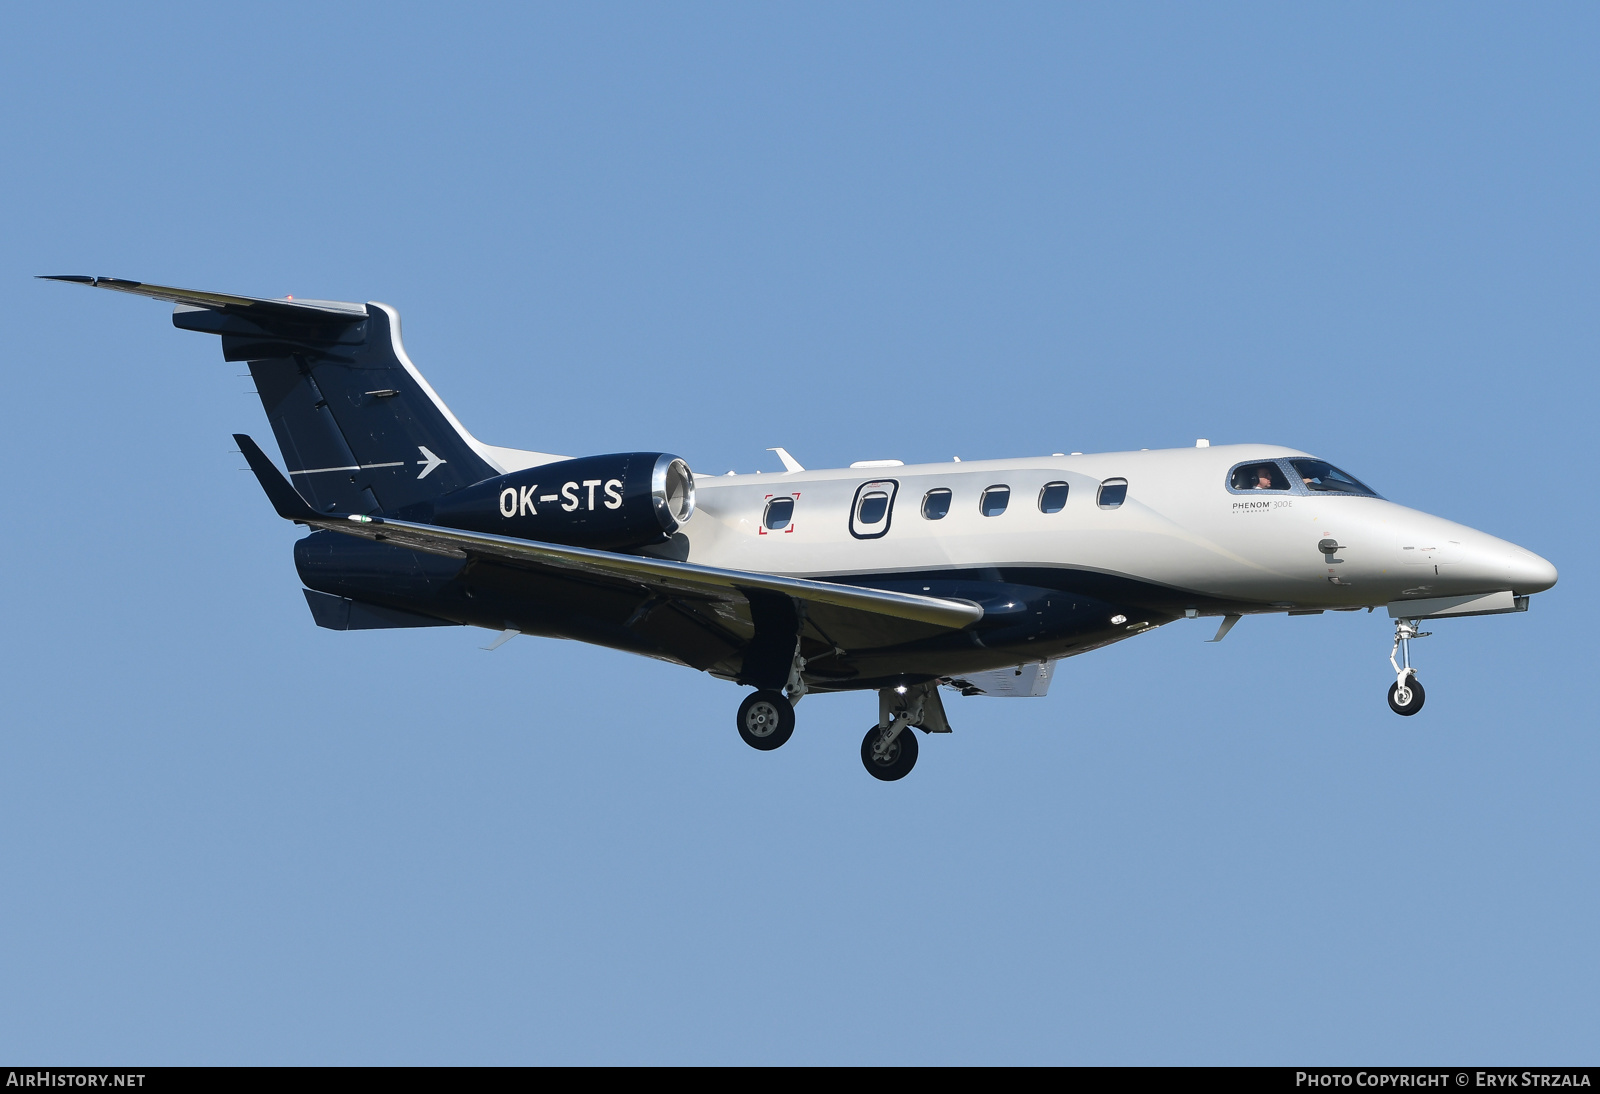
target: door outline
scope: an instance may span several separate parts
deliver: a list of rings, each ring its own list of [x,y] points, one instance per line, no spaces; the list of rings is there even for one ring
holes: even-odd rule
[[[858,487],[852,500],[848,515],[850,533],[855,539],[864,540],[883,538],[888,532],[891,524],[894,505],[898,489],[898,480],[890,479],[879,479],[863,483]],[[866,532],[858,531],[857,519],[863,497],[870,490],[884,492],[889,496],[881,530]]]

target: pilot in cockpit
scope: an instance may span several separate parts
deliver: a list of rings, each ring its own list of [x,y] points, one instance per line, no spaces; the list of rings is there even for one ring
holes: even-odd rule
[[[1232,489],[1240,491],[1259,490],[1285,491],[1289,490],[1289,485],[1277,463],[1265,462],[1260,464],[1241,466],[1234,471],[1231,480]]]

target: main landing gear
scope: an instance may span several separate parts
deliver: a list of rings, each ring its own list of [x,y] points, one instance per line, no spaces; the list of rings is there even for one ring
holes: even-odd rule
[[[918,744],[914,731],[903,719],[897,719],[887,727],[872,726],[867,732],[861,747],[861,759],[868,773],[880,781],[895,781],[910,773],[916,762],[918,754]]]
[[[777,749],[789,740],[795,727],[795,715],[793,705],[782,692],[762,689],[746,697],[739,707],[737,715],[737,728],[742,739],[753,748],[765,751]]]
[[[920,684],[884,689],[879,692],[880,721],[868,730],[861,747],[862,762],[869,774],[881,781],[895,781],[908,775],[917,761],[918,743],[914,730],[948,733],[950,729],[938,690],[938,680]]]
[[[795,728],[794,706],[808,691],[803,674],[807,662],[800,654],[800,644],[797,637],[784,690],[762,688],[747,696],[739,707],[736,718],[738,732],[745,743],[758,750],[769,751],[779,748],[789,740]]]
[[[1410,664],[1409,653],[1409,641],[1414,638],[1428,637],[1431,632],[1418,631],[1418,619],[1396,619],[1395,643],[1390,655],[1390,661],[1396,674],[1396,682],[1390,686],[1388,693],[1388,704],[1395,713],[1404,716],[1412,716],[1422,709],[1425,699],[1425,692]],[[1401,659],[1395,660],[1397,652]]]
[[[918,757],[917,729],[928,733],[949,733],[950,729],[938,690],[939,680],[879,690],[880,719],[867,732],[861,744],[861,759],[868,773],[880,781],[897,781],[911,772]],[[738,710],[735,724],[742,739],[750,746],[761,751],[774,751],[789,740],[795,728],[794,704],[805,694],[804,682],[792,679],[787,692],[762,688],[745,697]]]

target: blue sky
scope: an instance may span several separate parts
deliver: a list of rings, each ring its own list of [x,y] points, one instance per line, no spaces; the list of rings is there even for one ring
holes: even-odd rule
[[[987,1063],[1592,1063],[1600,1043],[1593,542],[1600,16],[1583,5],[840,5],[276,6],[8,6],[0,17],[0,267],[9,498],[0,593],[0,1057],[59,1063]],[[230,450],[232,431],[271,435],[249,383],[208,338],[172,329],[163,304],[28,280],[38,273],[94,273],[250,294],[384,301],[402,310],[409,353],[468,427],[487,442],[566,453],[667,449],[702,471],[775,469],[774,444],[810,465],[1259,441],[1329,457],[1395,499],[1519,542],[1556,562],[1562,581],[1525,615],[1446,622],[1415,648],[1429,707],[1402,721],[1384,706],[1390,627],[1379,615],[1249,619],[1213,647],[1207,622],[1180,624],[1063,665],[1044,701],[951,700],[952,737],[927,741],[911,779],[878,785],[855,756],[871,697],[812,697],[784,750],[756,754],[734,735],[735,688],[682,668],[531,637],[486,654],[484,631],[333,633],[312,626],[280,523]]]

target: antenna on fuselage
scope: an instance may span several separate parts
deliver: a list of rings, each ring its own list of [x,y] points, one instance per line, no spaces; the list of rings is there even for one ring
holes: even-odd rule
[[[1242,617],[1237,614],[1226,614],[1214,638],[1207,640],[1208,644],[1222,641],[1240,619]]]
[[[782,447],[774,447],[766,450],[776,454],[785,467],[785,473],[802,472],[806,469]]]

